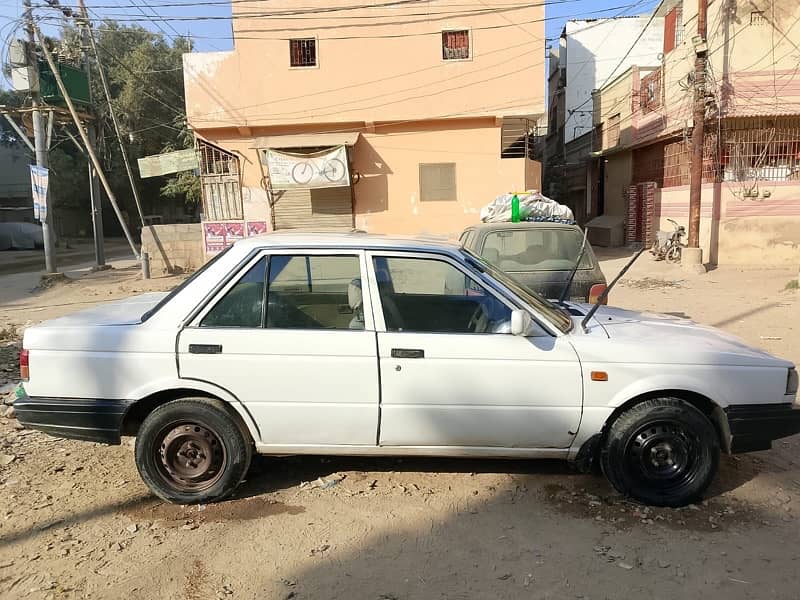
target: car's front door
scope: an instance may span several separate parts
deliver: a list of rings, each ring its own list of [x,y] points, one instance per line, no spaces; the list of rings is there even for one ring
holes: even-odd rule
[[[242,402],[258,424],[263,444],[279,446],[376,445],[378,423],[378,375],[374,329],[368,295],[362,295],[360,286],[366,267],[364,253],[359,251],[337,252],[266,253],[253,258],[180,335],[178,345],[180,374],[182,378],[203,380],[226,389]]]
[[[468,275],[457,262],[444,256],[394,253],[373,253],[369,255],[373,301],[377,326],[381,385],[380,445],[387,446],[539,448],[568,448],[579,426],[582,404],[582,380],[578,358],[572,346],[563,338],[542,331],[530,338],[510,334],[511,304]]]

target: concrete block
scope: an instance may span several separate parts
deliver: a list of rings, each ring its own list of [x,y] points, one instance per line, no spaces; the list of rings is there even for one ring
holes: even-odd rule
[[[703,253],[701,248],[683,248],[681,255],[681,265],[684,270],[698,274],[702,274],[706,272],[706,269],[702,261]]]

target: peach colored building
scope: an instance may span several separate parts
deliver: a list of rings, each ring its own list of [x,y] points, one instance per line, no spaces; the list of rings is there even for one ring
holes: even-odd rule
[[[708,2],[708,59],[706,131],[700,239],[706,261],[717,264],[800,265],[800,73],[797,62],[797,41],[800,37],[800,1],[774,2],[770,0],[731,0]],[[672,229],[667,218],[688,225],[693,86],[697,6],[696,0],[663,0],[654,13],[663,18],[664,50],[660,64],[633,66],[594,94],[594,120],[599,190],[592,202],[595,214],[625,216],[628,241],[650,242],[656,229]]]
[[[540,187],[540,164],[532,157],[533,131],[544,110],[544,6],[516,0],[436,0],[418,2],[381,0],[367,8],[359,0],[307,1],[235,2],[233,6],[234,51],[185,54],[184,61],[187,117],[200,146],[205,222],[231,223],[234,239],[240,232],[238,223],[266,223],[267,229],[302,227],[360,228],[373,232],[457,235],[465,226],[479,220],[479,209],[500,193]]]

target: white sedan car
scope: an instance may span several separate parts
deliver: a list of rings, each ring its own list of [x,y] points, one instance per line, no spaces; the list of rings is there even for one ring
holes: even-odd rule
[[[140,475],[158,497],[177,503],[209,502],[230,495],[245,476],[253,454],[401,455],[568,459],[587,470],[598,462],[611,483],[622,493],[651,504],[677,506],[699,498],[716,474],[720,453],[769,449],[772,440],[800,432],[795,366],[716,330],[679,319],[603,307],[587,319],[588,305],[556,305],[532,293],[476,255],[451,243],[357,234],[274,233],[239,241],[169,294],[150,294],[89,309],[26,329],[20,361],[26,394],[15,403],[22,424],[59,436],[116,444],[123,435],[137,436],[135,454]]]

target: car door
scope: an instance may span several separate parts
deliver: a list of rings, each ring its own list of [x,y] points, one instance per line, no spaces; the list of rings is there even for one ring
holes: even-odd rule
[[[582,406],[582,378],[577,354],[567,340],[541,330],[529,338],[510,334],[511,303],[480,282],[457,261],[441,255],[390,253],[370,253],[371,285],[377,330],[381,393],[380,445],[387,446],[539,448],[567,448],[578,430]]]
[[[378,376],[374,326],[368,296],[360,293],[366,267],[364,253],[360,251],[284,251],[253,257],[180,334],[178,346],[180,377],[209,382],[226,389],[241,401],[259,426],[262,444],[278,446],[376,445],[378,424]]]

